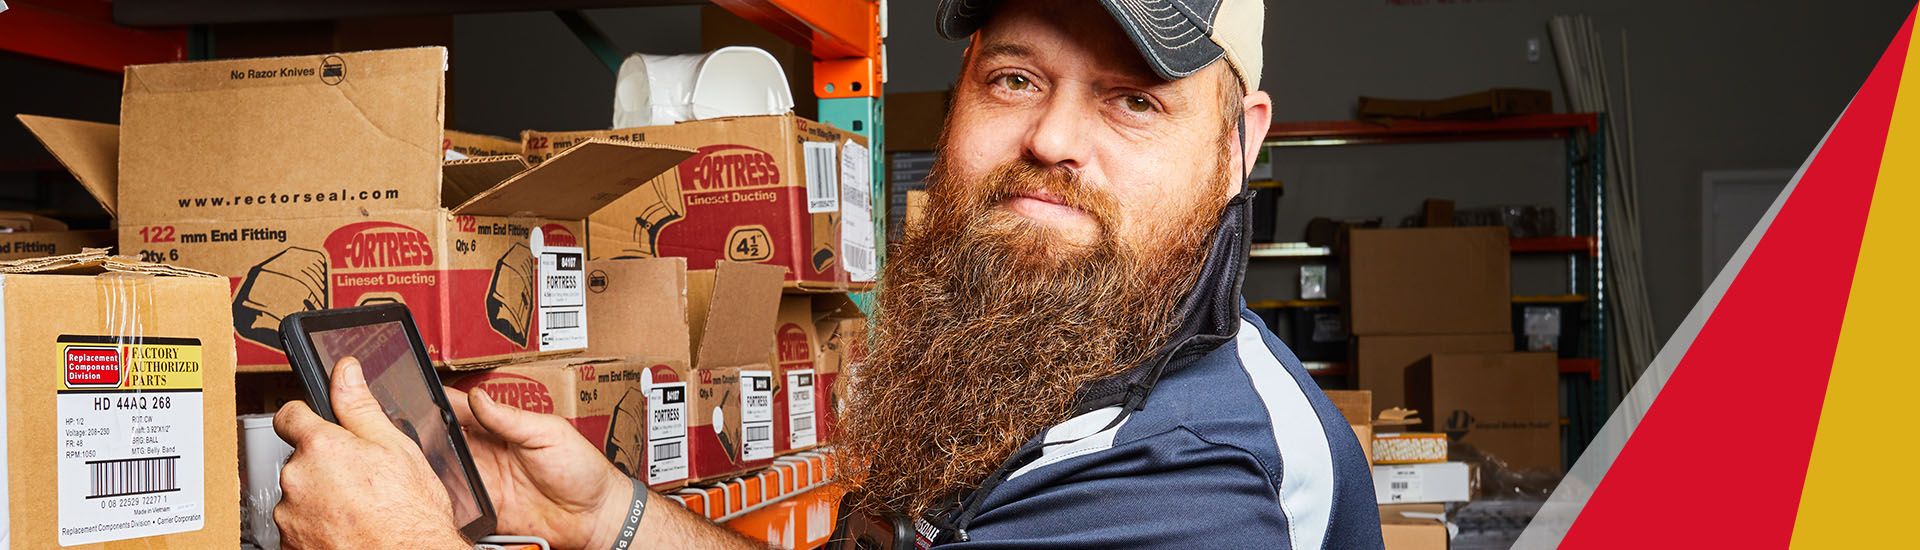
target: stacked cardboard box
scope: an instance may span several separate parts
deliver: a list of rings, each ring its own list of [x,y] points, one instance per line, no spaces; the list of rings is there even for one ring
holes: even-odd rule
[[[648,402],[642,381],[647,372],[642,363],[612,358],[565,358],[518,363],[454,377],[448,380],[448,386],[464,391],[481,390],[498,402],[525,410],[556,415],[568,421],[589,441],[599,448],[618,470],[630,476],[643,476],[650,465],[647,461],[649,440],[647,429]]]
[[[864,322],[865,318],[845,294],[788,294],[782,297],[771,362],[775,365],[774,422],[774,451],[776,455],[785,455],[807,450],[825,442],[821,427],[832,414],[833,390],[838,378],[840,358],[829,347],[837,334],[848,322]]]
[[[11,548],[233,548],[239,544],[239,495],[232,328],[225,320],[226,283],[211,274],[113,258],[98,249],[77,255],[38,258],[0,264],[0,329],[5,385],[10,394],[0,412],[0,479],[8,479],[11,498],[0,500],[0,526],[10,525]]]
[[[1407,398],[1411,407],[1428,412],[1417,430],[1445,434],[1451,443],[1471,447],[1508,469],[1558,472],[1561,468],[1558,374],[1554,353],[1503,352],[1499,353],[1437,353],[1424,358],[1406,371]]]
[[[444,160],[444,148],[456,147],[443,127],[446,51],[441,47],[127,67],[119,127],[42,118],[28,124],[57,157],[96,192],[117,218],[122,252],[206,270],[232,278],[231,308],[243,370],[286,369],[276,329],[281,318],[298,311],[398,301],[411,307],[433,360],[450,366],[498,363],[584,349],[587,337],[579,283],[587,216],[691,155],[693,151],[660,145],[590,141],[531,170],[518,155]]]
[[[1405,406],[1404,370],[1431,353],[1459,351],[1510,351],[1513,340],[1510,334],[1510,251],[1505,232],[1491,228],[1431,228],[1425,229],[1352,230],[1348,234],[1343,255],[1348,324],[1352,337],[1350,342],[1359,388],[1373,391],[1373,415],[1388,408]]]

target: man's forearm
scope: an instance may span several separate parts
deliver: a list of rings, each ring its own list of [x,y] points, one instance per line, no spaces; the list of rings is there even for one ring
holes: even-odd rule
[[[769,546],[714,523],[705,517],[695,514],[675,501],[656,493],[651,495],[630,548],[638,549],[659,548],[680,548],[764,550]],[[609,506],[618,510],[613,513],[603,513],[597,522],[603,535],[593,538],[586,550],[599,550],[610,547],[624,526],[628,505]]]

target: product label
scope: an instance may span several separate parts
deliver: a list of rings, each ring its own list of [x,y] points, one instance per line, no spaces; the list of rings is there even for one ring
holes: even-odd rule
[[[1398,502],[1411,499],[1422,494],[1422,477],[1420,471],[1409,468],[1396,468],[1389,473],[1386,490],[1389,497],[1389,502]]]
[[[789,419],[789,448],[805,448],[816,444],[814,373],[810,368],[799,370],[788,370],[786,374],[787,408]]]
[[[56,494],[58,542],[63,546],[106,542],[200,530],[205,515],[202,352],[200,340],[177,338],[128,338],[64,335],[55,342],[64,367],[57,391],[57,490]]]
[[[773,444],[772,375],[767,371],[741,371],[739,381],[741,385],[741,425],[744,433],[742,459],[746,461],[769,459],[773,457]]]
[[[844,143],[840,164],[842,254],[845,258],[845,268],[851,280],[857,282],[874,282],[877,269],[875,257],[876,244],[875,233],[875,221],[872,215],[871,185],[873,169],[869,149],[849,139]]]
[[[585,308],[584,248],[580,247],[577,238],[563,226],[550,224],[533,230],[530,241],[538,260],[540,331],[539,349],[544,351],[584,349],[588,343]]]
[[[802,144],[808,213],[834,212],[840,209],[840,201],[838,185],[839,177],[836,172],[840,166],[835,144],[831,142],[806,142]]]
[[[647,432],[649,448],[648,457],[647,480],[650,485],[675,481],[687,478],[689,474],[685,449],[687,440],[687,386],[686,382],[656,383],[649,381],[645,383],[648,400]]]

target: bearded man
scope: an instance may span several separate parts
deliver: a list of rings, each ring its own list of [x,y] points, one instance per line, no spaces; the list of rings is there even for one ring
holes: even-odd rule
[[[1257,0],[942,0],[936,28],[946,37],[970,39],[929,184],[928,213],[888,252],[870,363],[855,373],[836,453],[848,493],[843,523],[873,516],[910,518],[921,545],[947,548],[1381,548],[1370,474],[1355,436],[1291,353],[1245,309],[1239,291],[1249,244],[1246,176],[1271,116],[1271,98],[1258,90],[1264,8]],[[615,470],[563,421],[449,391],[505,533],[543,536],[559,548],[752,548],[756,544],[672,504],[649,506],[647,489]],[[276,416],[276,430],[297,449],[281,476],[285,497],[276,512],[285,545],[296,548],[465,547],[449,515],[447,498],[417,450],[385,422],[352,364],[341,364],[332,391],[342,426],[327,424],[296,402]]]

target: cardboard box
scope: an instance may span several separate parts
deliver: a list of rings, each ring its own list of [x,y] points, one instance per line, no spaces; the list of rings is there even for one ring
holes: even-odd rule
[[[642,381],[647,371],[643,364],[608,358],[564,358],[508,365],[452,378],[448,385],[462,391],[483,390],[497,402],[525,410],[559,416],[570,423],[623,473],[633,477],[644,475],[649,454],[679,454],[681,450],[676,442],[664,448],[650,448],[646,420],[649,410]]]
[[[442,151],[454,153],[446,155],[448,160],[455,160],[459,157],[517,156],[522,154],[519,140],[502,137],[447,130],[442,143]]]
[[[876,271],[869,152],[862,137],[831,126],[787,115],[722,118],[632,129],[523,133],[523,151],[533,162],[542,162],[584,141],[594,139],[655,143],[697,149],[699,153],[590,216],[590,251],[594,258],[651,257],[686,257],[691,269],[710,269],[718,261],[763,263],[785,267],[790,289],[833,292],[870,287]]]
[[[843,406],[847,401],[849,374],[864,365],[868,356],[868,318],[846,318],[837,323],[832,334],[826,338],[825,351],[826,360],[822,361],[819,375],[820,397],[816,397],[816,416],[822,444],[830,444],[838,435],[837,423]]]
[[[67,224],[54,219],[26,212],[10,211],[0,211],[0,261],[78,253],[88,248],[111,248],[115,242],[115,231],[110,229],[90,230],[69,230]]]
[[[1374,462],[1374,454],[1372,441],[1374,436],[1371,424],[1372,392],[1364,390],[1327,390],[1323,392],[1340,411],[1346,419],[1356,436],[1369,464]]]
[[[1376,465],[1371,468],[1378,504],[1463,502],[1471,499],[1477,487],[1476,471],[1467,464],[1458,462],[1399,465]]]
[[[1498,227],[1350,230],[1343,255],[1348,325],[1351,335],[1476,334],[1510,331],[1510,245],[1505,231]]]
[[[1437,353],[1406,370],[1406,386],[1411,407],[1423,412],[1419,431],[1445,433],[1451,441],[1476,448],[1514,468],[1561,471],[1558,374],[1554,353]]]
[[[1428,519],[1397,519],[1389,522],[1383,517],[1380,527],[1385,550],[1447,550],[1449,546],[1449,535],[1447,526],[1443,521]]]
[[[1484,334],[1456,335],[1381,335],[1354,337],[1350,342],[1351,350],[1349,356],[1353,360],[1358,387],[1372,392],[1372,414],[1376,415],[1387,408],[1407,406],[1404,384],[1406,369],[1431,354],[1453,352],[1504,352],[1514,349],[1511,333],[1499,332]]]
[[[99,249],[85,254],[25,260],[0,265],[0,329],[4,335],[6,403],[0,410],[1,479],[9,479],[10,506],[0,505],[0,528],[10,525],[11,548],[232,548],[238,546],[240,523],[232,327],[224,320],[226,283],[209,274],[111,258]]]
[[[649,456],[648,483],[660,489],[695,481],[725,477],[769,464],[772,457],[772,364],[766,350],[771,349],[782,284],[781,268],[721,261],[715,269],[687,272],[684,258],[649,259],[597,260],[588,262],[588,293],[592,354],[624,357],[648,366],[642,383],[650,404],[648,431],[652,449],[683,441],[684,456],[656,452]],[[742,419],[743,412],[751,412],[755,418]]]
[[[889,151],[934,151],[950,105],[951,90],[926,92],[890,93],[885,96],[885,118],[886,144]]]
[[[774,420],[774,450],[776,455],[785,455],[810,449],[821,442],[819,429],[821,401],[830,391],[825,375],[830,370],[837,372],[826,346],[842,321],[865,318],[845,294],[790,294],[782,296],[771,363],[775,365]]]
[[[1375,464],[1408,464],[1442,462],[1448,459],[1448,440],[1445,434],[1417,432],[1376,433],[1372,442],[1371,454]]]
[[[1494,88],[1488,90],[1436,100],[1413,100],[1376,98],[1363,96],[1359,98],[1357,111],[1360,117],[1410,118],[1415,119],[1483,119],[1508,116],[1552,113],[1552,92],[1535,89]]]
[[[115,189],[107,209],[117,215],[122,252],[219,273],[233,280],[232,306],[240,365],[247,370],[286,370],[277,330],[280,319],[299,311],[397,301],[411,307],[433,361],[450,366],[481,366],[582,349],[586,342],[579,283],[584,227],[588,214],[691,155],[692,151],[651,144],[595,142],[529,170],[519,157],[482,157],[442,162],[445,49],[420,48],[340,54],[128,66],[117,139],[107,139],[102,125],[35,117],[27,126],[92,189]]]

